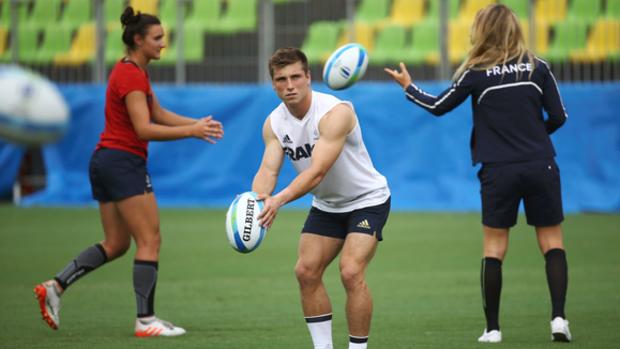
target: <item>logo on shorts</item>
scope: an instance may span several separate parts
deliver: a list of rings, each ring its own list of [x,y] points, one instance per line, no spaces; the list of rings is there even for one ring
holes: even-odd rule
[[[368,223],[367,219],[363,219],[365,220],[360,221],[357,225],[358,228],[369,229],[371,229],[369,222]]]

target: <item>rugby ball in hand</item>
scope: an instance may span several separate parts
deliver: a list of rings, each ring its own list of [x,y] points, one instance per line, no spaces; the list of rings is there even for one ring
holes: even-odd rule
[[[226,219],[226,229],[228,241],[234,249],[242,253],[248,253],[258,248],[265,236],[267,230],[259,224],[257,217],[261,213],[263,206],[263,202],[257,200],[257,194],[253,192],[245,192],[238,195],[231,204],[227,212]]]
[[[48,143],[56,141],[63,136],[68,127],[69,119],[69,109],[66,102],[54,84],[42,76],[17,66],[0,66],[0,139],[19,144],[28,145],[35,145]]]
[[[329,57],[324,66],[323,73],[323,80],[330,89],[337,90],[346,89],[362,78],[366,71],[368,64],[368,55],[366,50],[362,45],[355,43],[350,43],[339,48]]]

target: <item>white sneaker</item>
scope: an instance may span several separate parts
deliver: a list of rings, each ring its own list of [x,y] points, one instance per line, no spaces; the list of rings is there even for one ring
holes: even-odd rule
[[[60,294],[57,289],[54,281],[47,281],[34,287],[35,298],[39,301],[40,311],[43,319],[52,329],[57,330],[60,323],[59,315],[60,307]]]
[[[557,317],[552,320],[550,324],[551,328],[551,337],[552,341],[563,342],[571,342],[572,338],[569,328],[569,322],[561,317]]]
[[[187,332],[182,328],[175,326],[169,322],[160,319],[153,316],[148,318],[136,319],[135,328],[135,336],[140,337],[165,336],[177,336],[182,335]]]
[[[502,338],[501,331],[496,330],[492,330],[488,332],[485,328],[484,332],[481,337],[478,338],[478,342],[487,343],[498,343],[502,341]]]

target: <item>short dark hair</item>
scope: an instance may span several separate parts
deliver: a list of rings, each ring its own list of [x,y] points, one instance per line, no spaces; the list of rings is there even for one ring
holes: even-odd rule
[[[143,37],[147,34],[149,27],[153,25],[160,25],[161,23],[158,17],[150,14],[146,14],[139,11],[135,13],[133,7],[129,6],[125,8],[125,9],[120,18],[123,29],[122,40],[126,46],[130,51],[135,49],[136,45],[134,41],[134,36],[137,34]]]
[[[275,52],[271,57],[269,61],[269,70],[271,78],[273,78],[275,68],[282,68],[288,65],[293,64],[297,62],[301,62],[303,67],[304,73],[308,73],[309,69],[308,62],[306,55],[300,49],[292,47],[287,47],[285,48],[281,48],[275,51]]]

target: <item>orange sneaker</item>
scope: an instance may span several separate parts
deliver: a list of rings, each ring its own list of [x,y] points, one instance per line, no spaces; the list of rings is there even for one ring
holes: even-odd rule
[[[34,287],[35,298],[38,300],[41,314],[43,319],[52,329],[57,330],[60,323],[59,315],[60,307],[60,295],[55,286],[53,281],[47,281]]]

